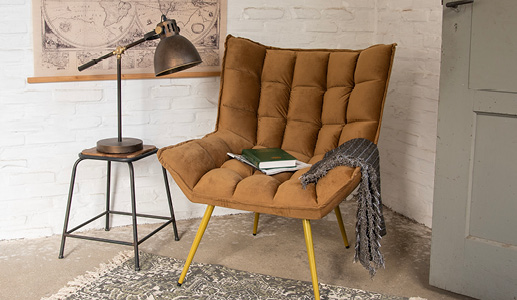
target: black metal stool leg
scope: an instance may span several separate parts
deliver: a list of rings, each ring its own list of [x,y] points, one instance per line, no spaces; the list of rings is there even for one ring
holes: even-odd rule
[[[168,202],[169,206],[170,212],[175,238],[176,241],[180,241],[179,240],[178,232],[176,224],[174,211],[171,196],[170,187],[168,182],[168,178],[166,169],[163,166],[162,168],[165,185]]]
[[[72,198],[73,194],[75,179],[78,164],[84,159],[79,158],[75,163],[73,167],[72,172],[70,184],[66,210],[64,223],[62,236],[60,250],[58,258],[61,259],[63,258],[66,236],[68,228],[69,219],[71,207]]]
[[[135,270],[138,271],[140,270],[139,263],[138,243],[137,222],[136,210],[135,183],[134,170],[133,166],[131,162],[128,162],[129,170],[130,174],[131,196],[132,215],[133,229],[133,241],[135,261]]]
[[[110,207],[110,198],[111,174],[111,161],[107,161],[107,178],[106,197],[106,214],[105,227],[105,231],[109,231],[110,229],[110,213],[109,215]]]

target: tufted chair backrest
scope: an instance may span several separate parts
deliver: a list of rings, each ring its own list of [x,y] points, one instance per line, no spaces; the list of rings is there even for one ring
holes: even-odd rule
[[[217,130],[228,130],[259,147],[278,147],[288,151],[305,161],[317,161],[328,151],[351,139],[362,137],[377,143],[386,90],[395,49],[395,45],[376,45],[363,50],[285,49],[265,46],[247,39],[230,36],[226,39],[226,49],[221,78],[221,87],[217,125]]]

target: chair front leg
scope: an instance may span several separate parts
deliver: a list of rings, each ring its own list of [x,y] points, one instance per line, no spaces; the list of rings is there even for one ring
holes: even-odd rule
[[[194,256],[206,229],[214,209],[214,205],[208,205],[199,227],[193,243],[192,245],[186,261],[183,269],[177,284],[179,286],[181,286],[185,278]]]
[[[316,266],[314,248],[310,220],[304,218],[303,225],[308,256],[310,267],[312,281],[314,293],[315,300],[320,300],[319,287]]]

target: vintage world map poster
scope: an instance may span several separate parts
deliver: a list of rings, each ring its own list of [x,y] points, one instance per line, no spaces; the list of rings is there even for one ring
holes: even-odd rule
[[[124,1],[86,0],[33,0],[34,52],[35,76],[68,76],[116,74],[116,57],[104,60],[92,67],[80,72],[76,69],[81,65],[112,51],[118,46],[124,46],[143,37],[145,33],[152,31],[161,20],[162,15],[175,20],[180,28],[180,34],[188,39],[196,46],[203,60],[201,65],[188,70],[188,72],[210,72],[219,71],[223,52],[226,33],[226,0],[128,0]],[[122,57],[122,70],[123,74],[153,73],[154,50],[160,39],[145,42],[126,51]]]

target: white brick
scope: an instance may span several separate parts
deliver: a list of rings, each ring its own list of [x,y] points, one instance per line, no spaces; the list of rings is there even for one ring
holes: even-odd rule
[[[28,2],[25,0],[3,0],[0,4],[3,8],[4,5],[11,5],[15,6],[22,5],[26,4]]]
[[[323,21],[312,21],[306,23],[306,27],[305,31],[310,32],[333,33],[335,33],[338,31],[338,27],[335,22]]]
[[[279,32],[273,35],[270,33],[265,36],[260,38],[264,41],[263,43],[272,45],[280,47],[290,47],[292,48],[294,44],[301,48],[309,47],[313,44],[316,39],[315,35],[305,34],[300,34],[296,35],[290,32]]]
[[[291,9],[293,17],[299,19],[317,19],[321,18],[321,14],[319,10],[315,8],[303,7],[295,7]]]
[[[34,173],[16,174],[11,175],[9,179],[9,183],[11,186],[15,186],[22,185],[28,183],[35,183],[33,182],[42,183],[51,183],[55,182],[55,174],[50,172],[38,172]]]
[[[427,48],[441,49],[441,36],[435,35],[427,35],[425,36],[424,37],[423,46]],[[434,61],[438,64],[439,64],[439,61]]]
[[[112,99],[108,101],[104,100],[100,102],[80,102],[76,103],[75,107],[76,111],[76,115],[81,116],[98,116],[110,114],[111,115],[116,116],[117,112],[117,106],[116,99]],[[122,105],[124,110],[124,102]]]
[[[400,22],[402,21],[402,16],[400,12],[396,12],[388,10],[383,10],[378,12],[378,23]]]
[[[30,133],[26,135],[26,145],[43,144],[54,143],[58,143],[73,142],[76,136],[68,134],[66,132],[59,132],[62,134],[58,134],[54,131],[60,131],[56,128],[52,128],[54,129],[49,129],[45,132]]]
[[[441,36],[441,32],[442,30],[441,26],[430,26],[430,22],[415,22],[413,26],[414,26],[414,29],[415,33],[420,34],[434,35]]]
[[[343,17],[337,17],[338,20],[336,22],[339,26],[342,31],[352,31],[365,32],[363,31],[373,32],[375,29],[375,22],[376,24],[375,14],[373,10],[358,10],[353,13],[353,18],[348,20],[347,13],[343,13]]]
[[[337,8],[332,8],[324,9],[322,13],[322,17],[325,19],[330,19],[335,20],[346,21],[355,20],[356,18],[356,13],[353,12],[344,7],[341,7]]]
[[[355,44],[357,44],[357,47],[360,48],[365,48],[373,44],[374,44],[374,37],[368,32],[360,32],[355,34]],[[350,46],[344,46],[340,48],[345,48]]]
[[[400,35],[403,35],[414,36],[414,31],[412,27],[404,26],[404,22],[395,22],[391,23],[381,22],[383,23],[378,23],[378,31],[377,29],[378,35],[384,36],[386,40],[389,40],[396,41],[400,40]]]
[[[69,102],[92,102],[101,101],[103,97],[103,91],[99,89],[94,90],[92,89],[83,90],[79,89],[62,89],[54,91],[54,98],[56,101]]]
[[[401,16],[402,16],[402,20],[408,22],[427,22],[429,18],[429,13],[431,13],[427,10],[408,9],[404,9],[406,10],[403,10]],[[428,28],[433,28],[432,26],[428,26]]]
[[[392,10],[410,9],[414,7],[413,0],[378,0],[378,7],[381,8],[388,8]]]
[[[423,8],[427,8],[436,10],[438,9],[441,13],[441,9],[439,9],[441,7],[441,3],[436,3],[439,1],[420,0],[413,0],[413,5],[414,7]]]
[[[0,89],[1,89],[5,91],[10,90],[21,90],[25,88],[26,86],[26,79],[22,77],[6,76],[2,76],[2,80],[0,82]]]
[[[300,27],[300,23],[296,21],[288,20],[269,20],[264,22],[264,31],[267,32],[271,32],[276,34],[280,32],[286,32],[301,31],[302,27]]]
[[[26,49],[32,46],[32,42],[31,37],[28,33],[24,34],[17,34],[9,35],[9,43],[0,43],[0,50],[7,49],[5,50],[18,49]]]
[[[68,126],[70,129],[85,129],[94,128],[100,126],[102,123],[102,118],[100,117],[93,117],[89,116],[91,117],[78,117],[70,118],[67,120]]]
[[[196,120],[195,114],[188,111],[175,111],[173,112],[169,111],[164,112],[155,112],[151,115],[150,124],[159,124],[182,123],[192,123]]]
[[[14,215],[10,214],[12,215],[7,215],[0,218],[0,227],[5,228],[18,228],[22,227],[23,228],[27,221],[28,217],[25,215]],[[10,236],[9,232],[5,232],[0,233],[0,240],[5,239],[13,238],[14,240],[17,236],[16,235]],[[12,213],[10,210],[3,210],[7,212]]]
[[[4,93],[0,94],[0,97],[2,104],[17,104],[19,105],[29,103],[38,103],[40,104],[52,101],[52,91],[41,91],[27,90],[23,90],[18,92]]]
[[[16,169],[20,167],[24,167],[23,168],[27,167],[27,160],[21,159],[17,160],[11,159],[9,160],[0,160],[0,169],[1,169],[5,171],[10,171],[10,169]]]
[[[432,10],[430,13],[429,21],[433,22],[437,22],[441,25],[439,26],[441,29],[442,15],[442,10],[434,9],[436,10]],[[436,26],[435,24],[434,26]]]
[[[157,87],[153,88],[151,93],[153,98],[155,97],[158,98],[170,98],[172,99],[178,97],[186,96],[190,95],[190,86],[188,85],[177,85],[165,86],[164,85]]]
[[[218,80],[213,82],[208,82],[202,83],[197,86],[197,93],[196,93],[198,96],[206,98],[208,101],[214,105],[218,104],[219,95],[220,81]]]
[[[6,132],[2,134],[2,138],[0,140],[0,148],[11,146],[19,146],[24,145],[25,141],[25,137],[23,134],[19,133],[14,133]]]
[[[169,110],[170,106],[171,100],[166,98],[143,98],[131,101],[123,97],[123,109],[127,111],[144,111],[165,110]]]
[[[393,37],[393,38],[399,46],[406,48],[413,47],[419,50],[423,48],[423,42],[424,38],[421,34],[416,36],[413,34],[399,34]]]
[[[214,126],[215,125],[215,121],[217,117],[217,110],[213,109],[213,110],[202,111],[198,111],[195,115],[197,123],[198,122],[213,122]]]
[[[282,8],[269,8],[252,7],[248,8],[245,8],[243,13],[245,19],[260,20],[280,19],[284,16],[285,12]]]
[[[264,28],[264,24],[263,21],[251,20],[235,20],[233,21],[227,25],[227,31],[230,32],[262,32]]]
[[[193,96],[191,97],[177,98],[173,100],[172,108],[173,110],[180,109],[191,109],[206,108],[210,108],[214,107],[214,104],[207,100],[207,98],[201,97],[197,97]]]
[[[343,1],[343,6],[347,7],[360,8],[374,8],[375,6],[375,0],[346,0],[348,1]]]
[[[8,65],[6,66],[12,65],[23,66],[27,64],[26,59],[27,61],[27,57],[29,57],[33,54],[29,51],[25,50],[10,50],[6,49],[8,50],[1,50],[0,53],[0,63],[5,66]]]
[[[54,116],[60,116],[54,118],[63,123],[62,116],[66,116],[70,117],[76,115],[76,109],[74,104],[70,103],[47,103],[43,104],[40,102],[33,104],[27,104],[21,109],[25,112],[24,116],[26,119],[41,118],[48,120]],[[36,103],[38,98],[36,97]]]
[[[0,34],[20,34],[27,33],[28,31],[26,24],[21,24],[18,22],[6,21],[4,20],[0,22]]]

